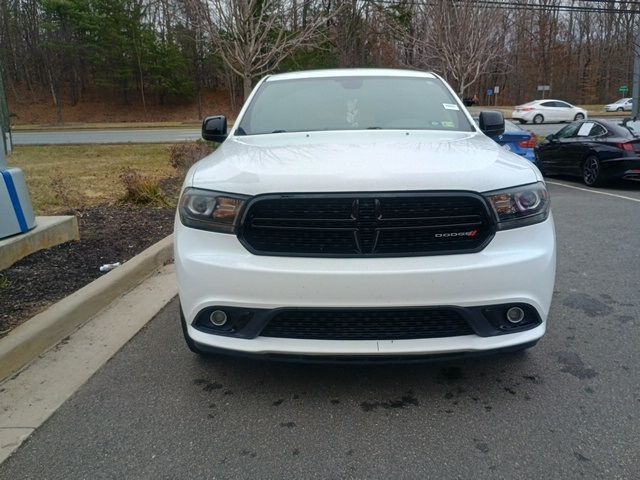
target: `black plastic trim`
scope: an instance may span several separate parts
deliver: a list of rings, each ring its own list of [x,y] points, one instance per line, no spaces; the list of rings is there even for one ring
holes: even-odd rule
[[[238,338],[251,339],[258,337],[267,324],[278,314],[285,311],[335,312],[356,311],[390,311],[405,310],[409,311],[430,310],[453,310],[460,314],[467,322],[475,334],[482,337],[488,337],[521,332],[537,327],[541,324],[541,319],[536,309],[531,305],[524,303],[509,303],[472,307],[447,306],[410,307],[334,308],[304,308],[286,307],[274,309],[259,309],[235,307],[229,307],[221,305],[210,306],[203,309],[197,314],[192,324],[194,328],[204,333]],[[522,324],[512,325],[504,321],[500,321],[500,312],[505,312],[509,307],[522,307],[526,316]],[[221,328],[212,326],[208,321],[208,317],[213,310],[224,310],[229,316],[231,324]],[[235,318],[241,318],[237,328],[234,327]]]
[[[373,192],[339,192],[289,193],[261,194],[250,198],[244,206],[239,224],[237,228],[237,236],[242,245],[252,254],[263,256],[323,258],[377,258],[431,256],[463,254],[470,254],[480,252],[492,241],[498,228],[496,215],[487,198],[481,194],[469,191],[447,190],[434,190],[432,191],[395,191]],[[347,198],[359,199],[365,198],[382,198],[420,197],[467,197],[479,200],[484,209],[488,226],[490,230],[484,242],[478,247],[471,249],[456,249],[433,252],[397,253],[358,253],[352,254],[281,252],[272,252],[255,249],[244,237],[244,232],[248,214],[255,203],[265,200],[274,200],[286,198],[314,199]]]
[[[534,347],[539,341],[535,340],[530,342],[503,348],[479,351],[474,351],[439,354],[371,355],[312,355],[290,354],[256,353],[244,352],[214,347],[196,343],[199,352],[216,355],[223,355],[233,358],[290,363],[358,365],[362,364],[366,365],[375,364],[395,364],[430,363],[469,359],[518,352]]]

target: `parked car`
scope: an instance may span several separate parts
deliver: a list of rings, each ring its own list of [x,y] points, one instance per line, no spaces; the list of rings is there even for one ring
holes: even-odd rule
[[[611,104],[605,105],[605,111],[609,112],[613,112],[632,111],[633,104],[632,102],[632,98],[623,98]]]
[[[601,185],[611,178],[620,178],[640,180],[640,121],[624,120],[604,120],[576,122],[565,127],[557,133],[548,136],[546,140],[536,148],[537,165],[545,175],[559,174],[580,176],[586,185],[594,187]]]
[[[587,111],[563,101],[550,99],[548,100],[536,100],[516,107],[512,114],[512,118],[523,124],[530,122],[535,124],[579,121],[587,118]]]
[[[505,131],[502,135],[490,137],[504,148],[527,159],[528,160],[535,163],[536,159],[534,149],[537,144],[537,138],[535,134],[524,129],[509,120],[505,120]],[[478,117],[474,117],[474,121],[478,124]]]
[[[502,148],[485,135],[500,136],[505,124],[500,112],[480,112],[478,127],[452,88],[435,73],[379,69],[348,69],[285,73],[266,77],[257,84],[228,133],[225,116],[207,117],[203,123],[203,139],[223,143],[213,153],[193,166],[186,176],[176,216],[174,245],[182,327],[187,346],[199,355],[211,352],[326,360],[398,358],[410,360],[423,355],[460,354],[518,350],[534,345],[544,334],[554,286],[555,266],[554,226],[546,188],[539,170],[528,161]]]

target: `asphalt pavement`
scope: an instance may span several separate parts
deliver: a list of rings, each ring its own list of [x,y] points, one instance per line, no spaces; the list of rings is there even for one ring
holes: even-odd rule
[[[16,131],[12,133],[13,145],[53,145],[76,144],[106,144],[129,143],[171,143],[198,140],[201,135],[201,129],[185,128],[131,128],[129,129],[106,129],[102,130],[92,129],[81,129],[75,130],[71,129],[57,130],[27,131]]]
[[[76,129],[29,131],[15,131],[12,135],[14,145],[49,145],[82,144],[153,143],[171,143],[198,140],[201,134],[200,129],[188,128],[132,128],[128,129]],[[557,132],[567,124],[538,124],[537,125],[529,124],[523,125],[524,128],[542,136]]]
[[[227,358],[201,359],[186,350],[177,321],[177,301],[173,301],[71,398],[0,467],[0,479],[99,479],[308,478],[312,479],[495,478],[581,478],[632,479],[640,473],[640,300],[637,289],[640,266],[640,189],[638,184],[620,184],[594,193],[574,181],[560,178],[549,181],[558,237],[558,275],[547,334],[537,346],[525,353],[423,364],[351,366],[287,364]],[[528,282],[526,270],[519,281]]]

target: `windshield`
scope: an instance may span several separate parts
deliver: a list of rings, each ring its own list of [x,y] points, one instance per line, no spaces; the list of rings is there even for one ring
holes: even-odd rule
[[[528,132],[519,126],[508,120],[505,120],[505,133],[509,133],[528,134]],[[475,124],[479,126],[479,117],[474,116],[473,119],[475,123]]]
[[[505,121],[505,132],[508,133],[527,133],[525,130],[510,121],[506,120]]]
[[[618,124],[623,127],[627,130],[635,137],[640,137],[640,120],[636,120],[626,119],[622,122]]]
[[[249,135],[275,133],[339,130],[392,129],[440,130],[472,132],[474,129],[443,82],[436,78],[351,76],[353,77],[331,77],[268,81],[262,84],[241,120],[235,135]]]

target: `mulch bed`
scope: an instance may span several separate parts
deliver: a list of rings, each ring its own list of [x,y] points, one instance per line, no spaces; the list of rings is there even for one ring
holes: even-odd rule
[[[13,328],[47,307],[103,275],[98,268],[103,264],[127,261],[143,250],[172,233],[175,210],[171,208],[102,205],[62,214],[75,214],[78,218],[81,241],[68,242],[53,248],[35,253],[21,260],[8,269],[0,272],[0,337],[6,334]]]

